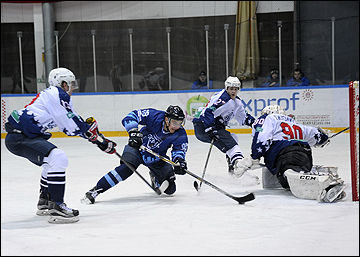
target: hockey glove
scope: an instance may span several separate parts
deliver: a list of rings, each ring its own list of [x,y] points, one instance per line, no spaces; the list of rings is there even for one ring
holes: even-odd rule
[[[210,138],[215,140],[219,139],[219,135],[217,129],[216,130],[215,126],[210,126],[212,127],[209,127],[205,129],[205,133],[207,133],[210,137]]]
[[[143,142],[143,134],[136,128],[132,128],[134,129],[129,130],[129,138],[128,145],[135,148],[139,149]]]
[[[329,143],[330,145],[330,140],[327,133],[320,127],[317,127],[317,128],[319,132],[319,136],[316,135],[315,138],[317,139],[317,143],[313,146],[316,147],[320,147],[322,148],[328,145]]]
[[[186,173],[187,168],[187,164],[185,160],[179,157],[177,157],[174,162],[176,162],[174,163],[178,165],[176,166],[174,166],[174,170],[175,174],[181,175],[185,175]]]
[[[117,144],[109,139],[105,138],[101,133],[100,135],[103,140],[103,142],[96,141],[96,143],[100,149],[106,153],[111,154],[115,153],[116,151],[115,146],[116,148]]]
[[[90,117],[86,119],[86,123],[90,125],[90,127],[86,133],[85,131],[85,137],[89,140],[93,142],[96,141],[99,135],[98,125],[96,120],[92,117]]]

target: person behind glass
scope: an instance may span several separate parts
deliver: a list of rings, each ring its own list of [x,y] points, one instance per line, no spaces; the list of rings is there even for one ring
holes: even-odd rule
[[[270,71],[270,75],[266,78],[265,82],[260,86],[262,87],[278,87],[280,86],[279,77],[279,73],[278,69],[274,68]]]
[[[16,93],[15,92],[16,87],[19,86],[21,90],[22,89],[21,82],[21,77],[20,72],[18,67],[16,67],[13,74],[12,75],[12,82],[13,80],[12,89],[12,94]],[[24,76],[23,77],[23,81],[24,91],[27,93],[29,93],[29,91],[26,86],[25,83],[31,83],[31,80],[30,80]]]
[[[207,84],[207,80],[206,73],[207,72],[201,71],[199,75],[199,79],[194,82],[191,87],[192,90],[203,89],[208,89]],[[212,89],[213,87],[213,80],[210,80],[209,78],[209,89]]]
[[[293,76],[286,84],[286,86],[309,86],[310,84],[310,82],[308,78],[304,76],[300,69],[295,69],[293,72]]]
[[[110,71],[110,78],[113,86],[114,92],[120,92],[122,88],[122,83],[120,79],[121,71],[122,71],[119,65],[115,65]]]

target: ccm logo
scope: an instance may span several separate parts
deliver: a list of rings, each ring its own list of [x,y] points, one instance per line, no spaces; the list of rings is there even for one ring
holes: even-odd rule
[[[307,180],[316,180],[316,177],[311,176],[307,175],[302,175],[301,174],[300,179]]]

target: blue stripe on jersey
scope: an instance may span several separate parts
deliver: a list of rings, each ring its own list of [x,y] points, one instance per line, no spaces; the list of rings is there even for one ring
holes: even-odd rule
[[[126,115],[122,121],[122,123],[126,130],[128,131],[133,128],[137,128],[140,120],[140,118],[137,111],[133,111]]]

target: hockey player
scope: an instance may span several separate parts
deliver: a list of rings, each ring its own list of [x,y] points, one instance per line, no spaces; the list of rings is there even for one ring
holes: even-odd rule
[[[244,158],[241,150],[238,144],[236,135],[226,130],[226,127],[230,121],[235,118],[240,125],[245,125],[250,126],[254,123],[255,118],[246,112],[243,104],[241,100],[237,95],[240,89],[241,83],[237,77],[229,76],[225,82],[225,88],[219,92],[214,94],[205,107],[201,107],[194,117],[193,122],[195,134],[196,138],[202,142],[209,143],[213,142],[213,143],[221,152],[225,153],[229,168],[229,174],[239,177],[243,176],[244,170],[239,165],[238,161]]]
[[[7,134],[5,140],[5,145],[10,152],[18,156],[26,158],[35,165],[42,167],[42,172],[40,180],[40,195],[37,206],[38,208],[37,215],[50,215],[49,223],[71,223],[79,220],[79,211],[68,207],[64,202],[65,184],[65,171],[68,165],[68,158],[65,153],[52,143],[48,141],[52,135],[46,130],[58,127],[64,133],[69,136],[79,136],[89,140],[93,143],[97,144],[101,150],[109,154],[114,153],[114,148],[116,144],[110,140],[104,138],[103,143],[98,142],[98,131],[96,122],[91,126],[85,122],[73,109],[73,103],[70,97],[74,89],[77,89],[77,82],[73,73],[69,70],[65,68],[57,68],[50,71],[48,81],[50,86],[38,94],[30,103],[20,110],[14,110],[8,118],[8,122],[4,123]]]
[[[321,128],[317,128],[300,124],[290,117],[286,115],[285,111],[280,105],[270,105],[263,109],[259,118],[254,122],[252,132],[253,139],[251,149],[251,156],[243,159],[243,166],[247,166],[252,169],[259,167],[259,160],[263,156],[266,168],[263,168],[263,184],[264,188],[272,188],[276,187],[277,181],[274,180],[276,177],[281,186],[286,189],[290,189],[293,195],[299,198],[308,199],[313,199],[319,202],[335,202],[343,199],[346,195],[344,190],[346,186],[337,173],[337,167],[331,167],[313,166],[312,152],[311,147],[323,147],[330,143],[328,136]]]
[[[121,122],[129,134],[129,139],[128,143],[124,148],[122,157],[127,164],[120,161],[120,165],[116,167],[101,178],[93,188],[89,190],[81,200],[85,204],[93,204],[97,196],[118,184],[120,181],[124,181],[134,173],[127,165],[128,163],[136,169],[141,163],[149,168],[149,172],[153,187],[162,189],[165,194],[170,195],[174,194],[176,190],[175,178],[175,174],[186,175],[187,164],[185,160],[185,156],[188,148],[188,138],[185,130],[183,126],[185,119],[184,111],[178,106],[174,106],[170,105],[165,112],[151,108],[134,110],[127,115]],[[167,150],[172,147],[171,154],[172,161],[180,165],[173,169],[172,165],[157,158],[145,151],[139,149],[141,144],[161,155],[166,156]],[[139,125],[143,126],[139,132]]]

